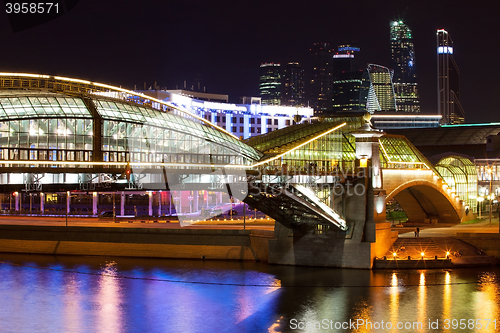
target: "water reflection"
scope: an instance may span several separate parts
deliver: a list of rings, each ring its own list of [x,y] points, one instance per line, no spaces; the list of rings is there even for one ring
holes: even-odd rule
[[[122,331],[121,322],[122,318],[121,309],[121,300],[120,285],[119,287],[120,280],[114,277],[117,275],[117,264],[114,260],[110,262],[106,262],[101,270],[101,274],[98,279],[97,283],[98,285],[95,304],[98,308],[98,332],[118,332]]]
[[[500,329],[499,307],[500,296],[499,287],[499,280],[497,276],[494,272],[482,272],[479,277],[478,292],[474,293],[475,298],[476,318],[487,319],[497,319],[496,326],[490,322],[489,327],[483,329],[480,331],[489,332],[496,332]],[[482,321],[482,325],[486,325],[487,321]]]
[[[399,271],[375,271],[277,266],[247,262],[223,262],[129,259],[119,258],[108,259],[98,258],[4,255],[0,254],[0,317],[3,332],[90,332],[307,332],[342,331],[371,332],[375,331],[400,332],[428,331],[429,321],[440,320],[439,331],[444,331],[443,319],[499,318],[500,286],[500,268],[447,270]],[[495,332],[494,325],[480,332]]]
[[[391,314],[390,318],[391,322],[396,322],[398,319],[399,313],[399,296],[400,290],[399,290],[397,274],[395,272],[393,273],[392,274],[391,282],[390,295],[390,314]]]
[[[451,285],[451,275],[449,271],[446,271],[445,274],[444,278],[443,297],[443,313],[442,318],[451,318],[451,304],[452,300],[451,291],[452,286]]]
[[[427,298],[427,292],[426,283],[425,272],[420,272],[420,275],[418,291],[418,307],[417,305],[418,316],[417,318],[419,323],[424,323],[428,320],[426,313],[427,308],[426,304]]]

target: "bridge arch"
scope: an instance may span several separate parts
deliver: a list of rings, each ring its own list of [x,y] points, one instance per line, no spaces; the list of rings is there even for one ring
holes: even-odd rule
[[[394,198],[404,210],[410,221],[424,223],[422,222],[447,223],[460,223],[464,214],[462,202],[451,190],[447,185],[443,183],[441,178],[436,176],[431,170],[420,170],[421,175],[417,179],[409,177],[405,179],[401,179],[401,172],[398,172],[399,178],[384,171],[384,188],[387,194],[386,198],[386,202]]]

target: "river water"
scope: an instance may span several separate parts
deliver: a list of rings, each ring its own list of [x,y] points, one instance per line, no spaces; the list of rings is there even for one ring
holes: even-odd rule
[[[190,260],[171,260],[0,254],[0,332],[267,332],[500,332],[500,267],[466,269],[378,271],[278,266],[263,263]]]

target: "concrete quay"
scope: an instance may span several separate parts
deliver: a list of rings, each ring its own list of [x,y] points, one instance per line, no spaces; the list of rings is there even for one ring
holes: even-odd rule
[[[273,237],[273,232],[268,230],[199,229],[181,228],[84,227],[72,226],[0,225],[0,252],[64,255],[116,256],[162,258],[203,259],[268,261],[268,240]]]
[[[309,262],[310,266],[325,266],[323,257],[326,252],[354,265],[365,249],[356,246],[374,246],[369,244],[350,244],[348,239],[339,243],[338,237],[311,234],[301,237],[300,248],[296,248],[291,252],[287,246],[276,248],[280,243],[273,226],[248,225],[245,231],[241,225],[211,225],[180,227],[178,223],[113,223],[90,219],[70,218],[67,227],[63,218],[12,217],[0,217],[0,252],[63,255],[117,256],[163,258],[233,260],[246,260],[276,263],[270,256],[284,255],[286,259],[291,253],[295,256],[318,257],[317,261]],[[414,237],[413,228],[398,228],[399,236],[385,254],[377,255],[372,268],[399,269],[406,268],[421,269],[464,267],[475,265],[495,265],[499,263],[500,237],[497,220],[490,226],[488,221],[450,227],[420,226],[420,238]],[[325,252],[324,245],[329,241],[343,246],[333,246]],[[282,264],[301,264],[294,261],[289,261]],[[292,241],[293,237],[283,238]],[[447,250],[451,254],[446,258]],[[423,259],[421,252],[426,252]],[[455,256],[455,251],[461,255]]]

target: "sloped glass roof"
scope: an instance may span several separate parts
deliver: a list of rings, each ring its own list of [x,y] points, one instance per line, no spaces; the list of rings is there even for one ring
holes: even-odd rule
[[[474,213],[476,210],[477,184],[478,177],[474,164],[470,159],[459,156],[450,156],[441,159],[438,163],[435,168],[446,182],[459,197],[462,200],[468,205]]]
[[[66,117],[91,118],[92,116],[81,99],[63,94],[39,93],[20,91],[0,91],[0,120],[6,120],[34,118],[42,117],[47,118]]]
[[[99,113],[103,119],[123,121],[146,124],[157,127],[166,128],[192,135],[226,147],[244,155],[253,160],[259,160],[262,155],[259,151],[238,140],[231,136],[212,128],[170,113],[128,103],[110,100],[99,99],[95,99],[94,102]]]
[[[383,158],[383,162],[388,163],[408,163],[423,164],[430,165],[427,161],[413,146],[405,137],[395,136],[391,136],[387,135],[380,138],[381,150],[381,154]]]

